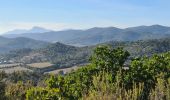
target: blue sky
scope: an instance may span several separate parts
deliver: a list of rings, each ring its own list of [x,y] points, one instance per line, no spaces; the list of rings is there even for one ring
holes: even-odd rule
[[[94,27],[104,27],[113,26],[122,28],[143,25],[161,24],[162,25],[170,26],[170,0],[0,0],[0,33],[11,30],[20,28],[21,29],[28,29],[34,26],[38,26],[56,30],[67,29],[73,28],[78,29]]]

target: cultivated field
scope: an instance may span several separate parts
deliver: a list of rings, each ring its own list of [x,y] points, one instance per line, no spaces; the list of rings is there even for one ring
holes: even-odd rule
[[[0,69],[3,68],[15,67],[20,65],[20,63],[16,63],[14,64],[0,64]]]
[[[69,73],[73,71],[78,69],[79,68],[81,67],[75,66],[69,68],[55,69],[57,70],[53,69],[49,69],[53,67],[51,67],[51,66],[55,65],[49,62],[43,62],[41,63],[37,63],[27,64],[27,66],[23,66],[25,65],[20,63],[10,64],[4,64],[0,65],[0,71],[5,71],[7,73],[12,73],[16,71],[31,71],[35,70],[31,68],[42,69],[48,69],[53,70],[51,71],[46,70],[43,72],[47,73],[56,74],[62,73],[64,74]],[[30,67],[27,67],[28,66]]]
[[[38,68],[44,68],[48,67],[53,66],[53,64],[49,62],[44,62],[40,63],[37,63],[27,64],[28,66]]]
[[[32,70],[22,67],[19,66],[17,67],[10,68],[0,69],[0,71],[5,71],[5,73],[12,73],[18,71],[32,71]]]
[[[67,68],[59,69],[48,72],[46,73],[57,74],[61,72],[65,73],[63,74],[69,73],[73,71],[78,69],[79,68],[81,67],[74,66],[74,67]]]

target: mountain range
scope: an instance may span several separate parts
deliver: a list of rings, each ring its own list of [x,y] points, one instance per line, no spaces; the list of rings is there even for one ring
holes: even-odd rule
[[[106,28],[96,27],[84,30],[69,30],[57,31],[47,30],[44,32],[31,32],[27,31],[26,33],[14,34],[5,34],[2,36],[9,38],[24,37],[33,39],[38,40],[49,42],[61,42],[67,44],[78,46],[84,46],[93,45],[109,41],[135,41],[139,40],[156,39],[163,38],[169,36],[170,36],[170,27],[158,25],[153,25],[149,26],[143,26],[131,27],[122,29],[114,27],[104,27]],[[40,27],[39,29],[41,29]]]
[[[0,37],[0,53],[4,53],[17,49],[30,48],[32,49],[43,48],[52,43],[59,42],[75,46],[89,46],[110,41],[123,41],[121,42],[132,41],[144,40],[153,39],[158,39],[168,37],[170,37],[170,27],[158,25],[153,25],[149,26],[143,26],[131,27],[123,29],[118,28],[114,27],[106,27],[104,28],[96,27],[84,30],[70,30],[56,31],[48,30],[44,28],[38,27],[33,27],[32,29],[28,30],[16,30],[8,32]]]
[[[27,29],[17,29],[3,33],[3,34],[10,35],[22,34],[31,33],[42,33],[52,31],[44,28],[43,28],[35,26],[36,27],[33,27],[30,29],[25,30]]]

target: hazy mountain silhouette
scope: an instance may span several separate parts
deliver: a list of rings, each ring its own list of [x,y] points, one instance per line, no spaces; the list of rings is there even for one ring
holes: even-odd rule
[[[34,33],[12,34],[8,34],[3,36],[13,38],[20,37],[25,37],[34,39],[39,40],[50,42],[59,42],[66,43],[72,45],[93,45],[109,41],[132,41],[141,40],[152,39],[156,39],[166,37],[170,35],[170,27],[158,25],[153,25],[151,26],[141,26],[133,27],[122,29],[114,27],[107,27],[103,28],[97,27],[85,30],[72,30],[56,31],[52,31],[41,33]]]

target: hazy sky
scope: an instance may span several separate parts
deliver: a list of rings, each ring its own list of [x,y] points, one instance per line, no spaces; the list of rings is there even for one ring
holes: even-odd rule
[[[75,28],[79,29],[80,28],[88,28],[96,26],[97,27],[105,27],[110,26],[121,27],[121,28],[125,27],[143,25],[159,24],[164,25],[170,26],[170,0],[0,0],[0,33],[11,30],[16,29],[28,29],[34,26],[38,26],[57,30]]]

